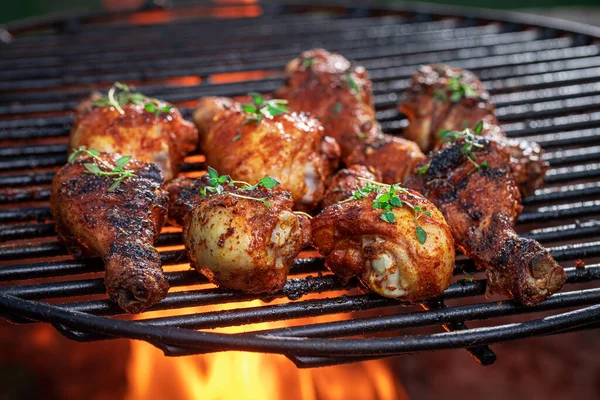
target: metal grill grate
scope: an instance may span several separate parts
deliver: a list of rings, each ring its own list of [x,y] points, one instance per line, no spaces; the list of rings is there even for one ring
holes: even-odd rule
[[[600,278],[600,110],[600,30],[518,15],[434,7],[372,8],[337,5],[200,5],[133,14],[80,16],[12,27],[13,40],[0,46],[0,243],[0,313],[15,323],[49,322],[70,339],[88,341],[123,337],[147,340],[171,355],[193,354],[227,350],[265,351],[285,354],[300,367],[330,365],[419,351],[466,347],[482,364],[494,363],[495,355],[486,345],[503,341],[594,328],[600,324],[600,290],[592,283]],[[112,318],[124,313],[105,297],[99,259],[75,260],[57,243],[48,204],[50,183],[56,170],[66,162],[67,137],[72,119],[68,111],[93,88],[103,88],[116,80],[133,82],[143,93],[179,104],[185,116],[190,117],[189,102],[205,95],[241,95],[251,91],[268,92],[280,87],[284,64],[303,50],[316,47],[337,51],[367,67],[373,80],[378,117],[387,132],[399,133],[406,122],[394,107],[416,65],[438,61],[475,70],[491,93],[506,135],[534,140],[544,147],[551,166],[544,188],[525,200],[526,209],[519,219],[519,232],[542,242],[567,269],[568,283],[564,290],[536,307],[525,308],[508,301],[485,301],[485,280],[455,283],[445,293],[444,298],[415,308],[403,307],[396,301],[357,292],[355,281],[345,285],[324,269],[322,257],[299,257],[284,290],[268,298],[212,288],[202,276],[188,269],[178,232],[172,229],[163,231],[158,244],[172,290],[168,297],[138,319]],[[204,168],[201,156],[195,154],[184,167],[184,173],[195,175]],[[293,327],[265,329],[251,324],[291,319]],[[211,330],[247,324],[246,333],[222,334]],[[455,274],[475,270],[470,260],[458,259]],[[501,318],[524,313],[520,323],[509,323]],[[177,309],[173,316],[158,315],[152,311]],[[235,304],[259,298],[266,302],[240,306]],[[312,317],[331,315],[331,322],[316,322]],[[577,259],[585,260],[587,267],[574,268]],[[442,324],[447,332],[430,333]],[[478,325],[468,329],[465,321]]]

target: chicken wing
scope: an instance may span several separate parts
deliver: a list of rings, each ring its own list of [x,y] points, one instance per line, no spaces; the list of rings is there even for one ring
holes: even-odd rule
[[[310,236],[310,225],[303,217],[292,212],[293,200],[289,193],[281,190],[275,191],[260,184],[248,189],[241,189],[232,184],[228,177],[214,178],[207,174],[195,181],[181,180],[168,185],[172,195],[170,209],[177,209],[176,215],[184,217],[177,222],[183,223],[183,239],[193,267],[203,274],[212,282],[219,286],[248,293],[272,293],[281,289],[285,284],[289,270],[294,260]],[[176,200],[177,193],[182,196]]]
[[[278,90],[277,96],[286,99],[293,110],[309,112],[321,121],[328,135],[332,136],[340,145],[342,153],[342,160],[347,167],[356,164],[364,165],[377,171],[386,183],[395,183],[403,180],[405,175],[413,166],[425,157],[415,143],[394,136],[383,134],[380,126],[376,119],[370,80],[365,69],[359,66],[353,66],[343,56],[320,49],[303,52],[300,57],[289,62],[286,68],[286,85]]]
[[[75,255],[100,256],[105,264],[105,284],[109,297],[123,309],[131,313],[138,313],[164,298],[169,288],[168,282],[162,270],[159,254],[153,245],[166,218],[168,197],[165,191],[161,189],[163,179],[159,168],[154,164],[131,160],[118,154],[98,153],[93,150],[79,150],[80,156],[60,169],[53,180],[51,198],[52,213],[54,217],[59,240]]]
[[[309,211],[315,208],[322,200],[327,178],[337,167],[339,155],[339,148],[335,140],[325,135],[323,128],[318,121],[302,113],[287,112],[285,104],[274,100],[267,100],[258,95],[253,95],[254,103],[242,105],[230,99],[209,97],[201,99],[194,114],[194,120],[200,131],[200,146],[206,156],[207,163],[222,172],[228,174],[235,180],[255,182],[264,176],[271,176],[281,183],[280,189],[289,191],[292,195],[296,209]]]
[[[69,141],[71,153],[82,146],[105,152],[128,154],[137,160],[158,164],[166,181],[175,177],[179,171],[186,155],[197,147],[198,133],[193,124],[184,120],[178,110],[170,104],[132,92],[128,86],[117,83],[106,96],[96,94],[79,105],[76,119],[71,130]]]
[[[476,135],[467,130],[462,132],[452,132],[446,133],[453,138],[448,145],[430,153],[427,162],[422,164],[405,186],[420,192],[438,206],[447,220],[459,249],[474,260],[475,264],[487,272],[489,292],[502,294],[525,305],[534,305],[561,289],[566,279],[565,272],[542,246],[534,240],[519,237],[513,229],[521,208],[521,196],[511,171],[511,153],[503,144]]]
[[[415,192],[394,186],[386,188],[369,184],[354,194],[357,198],[328,207],[312,220],[313,244],[326,258],[326,266],[337,275],[345,279],[357,276],[369,288],[382,296],[415,302],[441,295],[450,284],[455,258],[454,243],[451,232],[442,215],[433,204]]]
[[[542,152],[539,145],[522,140],[509,140],[499,126],[495,116],[495,108],[490,101],[490,96],[479,79],[470,71],[439,64],[422,66],[413,77],[399,108],[410,120],[409,126],[403,131],[405,137],[418,143],[424,152],[444,145],[440,133],[447,131],[461,131],[466,128],[474,129],[481,120],[483,125],[479,134],[504,144],[510,151],[513,158],[511,162],[514,177],[523,195],[528,196],[543,184],[543,179],[549,165],[542,157]]]

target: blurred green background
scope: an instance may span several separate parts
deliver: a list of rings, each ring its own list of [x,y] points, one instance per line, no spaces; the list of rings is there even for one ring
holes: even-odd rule
[[[0,23],[11,21],[18,19],[55,12],[73,10],[100,10],[102,7],[101,0],[0,0]],[[459,5],[477,7],[508,9],[550,9],[558,7],[587,7],[591,6],[600,7],[600,0],[488,0],[484,1],[478,0],[435,0],[427,2],[435,3]],[[394,0],[373,1],[373,3],[398,2]],[[184,3],[190,1],[182,0],[174,0],[173,3]],[[357,4],[366,2],[357,0]]]

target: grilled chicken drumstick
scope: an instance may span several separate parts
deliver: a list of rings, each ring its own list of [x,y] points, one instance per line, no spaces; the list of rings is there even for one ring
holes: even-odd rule
[[[446,136],[449,144],[431,152],[426,163],[421,164],[405,186],[418,191],[432,201],[443,213],[451,229],[458,248],[473,260],[478,267],[485,268],[487,272],[489,292],[502,294],[528,306],[534,305],[561,289],[566,279],[565,272],[542,246],[534,240],[519,237],[514,230],[515,221],[522,210],[520,193],[511,171],[511,152],[500,143],[476,135],[466,129],[462,132],[448,132]]]
[[[366,71],[363,67],[355,67],[343,56],[320,49],[303,52],[301,56],[289,62],[286,68],[286,85],[278,90],[276,95],[287,100],[291,109],[308,112],[321,121],[328,135],[332,136],[340,145],[342,152],[342,161],[347,167],[356,164],[367,166],[378,173],[386,184],[402,181],[405,175],[418,162],[425,158],[416,143],[382,133],[381,128],[375,117],[371,84]]]
[[[270,190],[277,183],[271,178],[262,178],[257,185],[246,189],[235,186],[229,177],[218,175],[210,168],[208,174],[197,180],[177,179],[168,186],[171,197],[170,209],[178,223],[183,225],[183,238],[192,266],[218,286],[250,293],[272,293],[282,289],[286,281],[288,272],[295,258],[310,238],[310,224],[305,217],[292,212],[293,201],[289,192]]]
[[[117,154],[99,153],[92,149],[75,152],[76,158],[59,170],[53,181],[51,197],[51,205],[59,239],[74,255],[100,256],[105,264],[105,284],[109,297],[123,309],[131,313],[138,313],[164,298],[169,288],[168,282],[162,270],[159,252],[152,246],[166,218],[168,197],[166,192],[160,188],[164,180],[156,164],[130,160]]]
[[[252,94],[252,104],[240,104],[230,99],[210,97],[201,99],[194,114],[194,120],[200,131],[200,146],[206,156],[207,163],[236,180],[256,183],[262,176],[270,176],[281,182],[280,188],[291,193],[297,209],[310,211],[322,201],[326,180],[338,165],[339,149],[336,141],[326,135],[320,122],[302,113],[288,112],[285,103],[279,100],[268,100],[257,94]]]
[[[354,165],[340,170],[329,179],[322,204],[323,208],[330,206],[347,199],[353,196],[354,191],[359,187],[367,186],[367,180],[376,181],[381,181],[381,177],[369,170],[366,166],[358,165]]]
[[[166,181],[170,180],[177,175],[187,153],[195,149],[198,138],[197,130],[192,123],[184,120],[178,110],[170,104],[135,93],[126,85],[117,83],[110,89],[108,94],[103,96],[96,94],[79,105],[76,119],[70,134],[70,152],[76,151],[81,146],[95,149],[99,151],[131,155],[135,160],[157,163]]]
[[[474,129],[480,121],[484,121],[480,135],[502,143],[510,150],[513,175],[523,195],[528,196],[543,184],[543,178],[550,165],[542,159],[542,152],[539,145],[522,140],[508,140],[499,125],[494,113],[495,108],[490,101],[490,96],[479,79],[470,71],[458,68],[453,68],[440,64],[422,66],[413,76],[399,108],[410,120],[409,126],[404,131],[405,137],[418,143],[422,150],[426,152],[443,144],[440,134],[448,130],[461,131],[466,128]]]
[[[382,185],[375,182],[362,180],[368,184],[354,193],[353,198],[326,208],[312,220],[313,244],[326,258],[326,266],[337,275],[346,279],[356,276],[369,288],[382,296],[415,302],[441,295],[450,284],[455,260],[455,249],[451,231],[439,210],[431,203],[416,192],[395,186]]]

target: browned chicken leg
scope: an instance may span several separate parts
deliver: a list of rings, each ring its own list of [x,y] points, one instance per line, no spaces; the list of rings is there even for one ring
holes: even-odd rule
[[[440,133],[450,130],[461,131],[466,128],[474,129],[483,120],[483,125],[479,134],[504,144],[510,151],[512,157],[511,164],[514,177],[523,195],[528,196],[543,184],[543,178],[549,166],[543,159],[541,148],[535,143],[529,143],[523,140],[509,140],[499,126],[494,113],[495,108],[490,101],[490,96],[479,79],[470,71],[439,64],[422,66],[417,73],[413,75],[410,86],[406,91],[399,108],[410,120],[410,124],[404,131],[405,137],[418,143],[424,152],[444,145]]]
[[[434,205],[417,193],[395,186],[383,186],[372,181],[353,195],[353,199],[327,207],[312,220],[313,244],[326,258],[326,266],[339,276],[346,279],[356,276],[369,288],[382,296],[414,302],[438,296],[449,286],[453,271],[455,256],[454,242],[449,228],[440,212]]]
[[[451,143],[430,153],[429,157],[409,180],[406,186],[420,192],[437,205],[444,215],[451,229],[458,248],[475,261],[475,265],[487,271],[489,292],[502,294],[526,305],[534,305],[561,289],[566,279],[565,272],[542,246],[534,240],[520,237],[514,231],[515,222],[522,208],[520,204],[521,196],[511,171],[511,155],[509,150],[500,143],[474,135],[471,131],[447,133]]]
[[[121,308],[131,313],[138,313],[164,298],[169,288],[168,282],[162,270],[159,252],[152,246],[166,218],[168,197],[165,191],[160,188],[164,180],[158,167],[154,164],[131,160],[116,154],[97,153],[90,149],[79,157],[59,170],[53,181],[51,199],[52,210],[59,239],[74,255],[99,256],[104,260],[106,272],[105,283],[108,294]],[[118,168],[122,171],[115,175],[105,175]]]
[[[82,146],[100,151],[130,155],[137,160],[156,163],[161,170],[164,178],[168,181],[175,177],[179,171],[187,153],[195,149],[198,138],[197,130],[192,123],[185,121],[177,109],[170,104],[132,92],[128,86],[118,83],[105,95],[96,94],[79,105],[76,119],[70,132],[70,152],[75,151]]]
[[[343,56],[320,49],[303,52],[301,56],[289,62],[286,68],[286,85],[278,90],[277,96],[288,100],[290,106],[293,110],[309,112],[321,121],[328,135],[332,136],[340,145],[342,152],[342,160],[347,167],[355,164],[364,165],[377,172],[386,183],[394,183],[402,181],[405,175],[413,166],[425,157],[415,143],[394,136],[383,134],[380,126],[375,117],[372,95],[371,82],[365,69],[359,66],[355,67]]]
[[[264,176],[271,176],[281,183],[280,189],[289,191],[292,195],[296,209],[309,211],[315,208],[322,200],[327,179],[337,166],[339,155],[339,147],[333,139],[327,136],[319,121],[302,113],[288,112],[285,104],[276,100],[268,100],[257,94],[253,95],[253,104],[240,104],[230,99],[211,97],[201,99],[194,114],[194,120],[200,131],[200,146],[205,155],[209,165],[239,181],[256,182]]]

